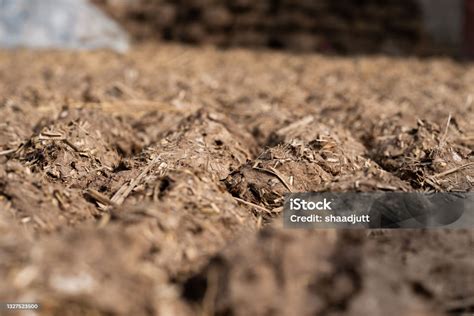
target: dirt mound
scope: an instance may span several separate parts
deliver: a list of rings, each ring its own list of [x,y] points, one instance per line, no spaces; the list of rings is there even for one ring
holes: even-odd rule
[[[225,181],[228,190],[233,195],[246,201],[259,205],[269,210],[276,209],[275,211],[279,212],[283,202],[285,194],[294,191],[310,191],[322,187],[323,183],[330,181],[331,177],[320,165],[316,163],[312,149],[300,147],[296,148],[290,145],[285,146],[279,146],[265,150],[257,159],[246,164],[230,174]],[[307,150],[303,153],[297,149]]]
[[[194,175],[210,183],[215,181],[219,185],[219,180],[225,178],[228,174],[248,160],[252,158],[257,146],[249,134],[221,114],[204,110],[200,110],[195,113],[183,118],[178,125],[164,133],[160,142],[147,147],[139,154],[130,159],[123,159],[113,173],[109,173],[107,178],[96,179],[92,187],[109,197],[111,203],[121,204],[127,199],[131,199],[135,202],[145,200],[156,200],[161,190],[165,190],[167,185],[160,189],[159,184],[169,172],[176,175],[180,173]],[[170,185],[172,180],[167,180]]]
[[[219,180],[225,178],[228,174],[253,157],[257,147],[251,135],[221,114],[204,110],[199,110],[198,112],[184,119],[176,128],[171,130],[161,141],[157,146],[153,147],[148,150],[153,155],[158,155],[168,162],[170,168],[189,168],[195,170],[200,170],[214,177]]]
[[[28,140],[14,153],[13,157],[30,167],[33,172],[40,172],[52,180],[57,180],[65,183],[67,187],[85,188],[96,178],[114,170],[120,163],[122,157],[136,152],[139,147],[139,141],[135,136],[131,128],[118,119],[97,111],[82,109],[66,109],[60,112],[58,119],[49,122],[42,127],[40,132]]]
[[[150,235],[156,244],[156,255],[150,256],[153,262],[164,269],[171,276],[178,277],[182,274],[187,275],[201,266],[209,256],[217,252],[231,240],[242,234],[251,232],[257,228],[257,223],[251,212],[240,206],[219,181],[221,174],[228,174],[234,166],[242,164],[251,157],[248,144],[253,144],[247,134],[239,130],[237,126],[219,114],[201,110],[196,113],[184,118],[180,124],[168,132],[161,142],[147,148],[133,159],[124,160],[120,166],[106,179],[94,183],[86,192],[89,199],[94,201],[106,215],[102,219],[104,224],[110,221],[126,225],[147,222],[155,223],[152,227],[146,225]]]
[[[474,163],[472,150],[450,139],[449,126],[441,128],[437,124],[419,120],[417,127],[411,127],[385,122],[376,126],[369,146],[373,148],[371,155],[383,168],[410,182],[416,188],[430,188],[440,191],[467,191],[472,189],[473,180],[470,175],[474,172]]]
[[[225,181],[228,190],[235,196],[268,209],[278,212],[283,202],[285,193],[296,192],[318,191],[330,188],[333,182],[337,181],[341,187],[348,186],[357,187],[361,181],[370,185],[375,189],[382,188],[394,190],[398,189],[409,190],[409,186],[393,176],[383,172],[377,164],[364,157],[366,150],[362,144],[353,138],[348,130],[332,121],[326,124],[320,122],[315,117],[309,116],[295,122],[273,133],[270,137],[270,144],[278,144],[266,150],[256,159],[244,165],[238,170],[230,174]],[[364,177],[371,175],[370,180]]]

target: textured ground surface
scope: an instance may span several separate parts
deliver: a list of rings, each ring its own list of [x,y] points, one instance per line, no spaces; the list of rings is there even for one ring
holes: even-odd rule
[[[343,58],[239,50],[219,51],[213,49],[163,46],[137,46],[125,56],[106,52],[83,53],[44,52],[0,52],[0,279],[0,301],[41,302],[43,315],[255,315],[433,315],[474,311],[474,235],[472,230],[388,231],[293,231],[282,229],[280,217],[283,194],[292,191],[332,190],[343,191],[471,191],[474,183],[474,66],[441,59],[423,60],[379,57]]]

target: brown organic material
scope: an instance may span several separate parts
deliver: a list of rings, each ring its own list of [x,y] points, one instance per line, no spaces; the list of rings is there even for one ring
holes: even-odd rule
[[[354,231],[292,230],[279,226],[285,193],[304,191],[472,191],[474,180],[472,160],[474,66],[443,59],[423,60],[380,57],[343,58],[322,56],[175,46],[139,45],[123,56],[110,52],[0,51],[0,280],[0,302],[41,302],[43,315],[239,315],[262,314],[285,315],[443,315],[472,312],[473,234],[471,230]],[[226,13],[216,9],[214,27],[226,25]],[[260,3],[243,0],[231,2],[236,8]],[[172,9],[161,12],[172,20]]]

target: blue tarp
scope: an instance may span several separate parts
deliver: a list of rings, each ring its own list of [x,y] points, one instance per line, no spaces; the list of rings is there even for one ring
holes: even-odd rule
[[[0,0],[0,47],[10,48],[15,47],[86,49],[107,48],[122,52],[126,51],[128,47],[128,41],[126,33],[112,20],[106,16],[92,4],[86,0]]]

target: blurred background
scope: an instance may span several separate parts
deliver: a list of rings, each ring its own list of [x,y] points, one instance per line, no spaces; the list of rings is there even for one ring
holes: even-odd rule
[[[318,51],[326,53],[351,54],[365,53],[384,53],[394,55],[434,55],[441,54],[459,57],[474,56],[474,0],[278,0],[91,0],[127,29],[135,41],[140,41],[153,39],[217,45],[221,47],[241,46],[248,47],[266,47],[299,51]]]
[[[445,55],[457,57],[474,57],[474,0],[256,0],[35,0],[0,0],[0,47],[26,46],[31,47],[90,48],[108,47],[120,51],[125,51],[128,45],[126,31],[131,42],[176,41],[194,44],[208,44],[223,47],[242,47],[283,49],[306,52],[315,51],[332,54],[369,54],[380,53],[394,55],[414,55],[418,56]]]

